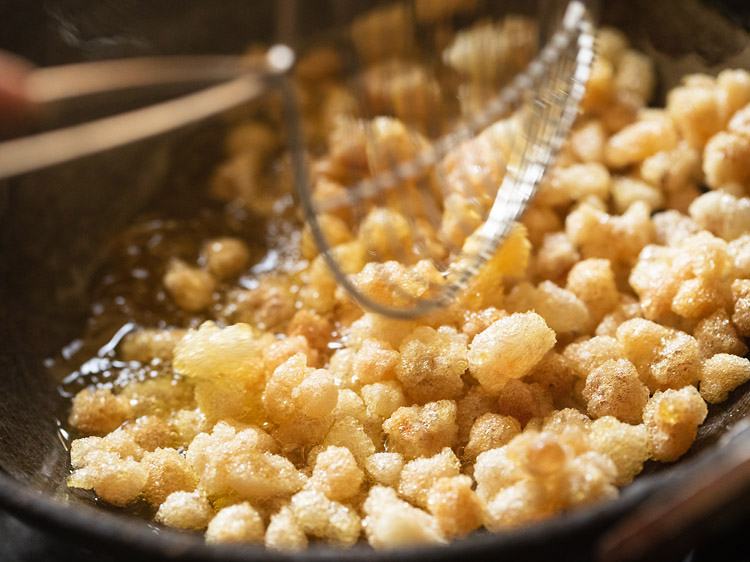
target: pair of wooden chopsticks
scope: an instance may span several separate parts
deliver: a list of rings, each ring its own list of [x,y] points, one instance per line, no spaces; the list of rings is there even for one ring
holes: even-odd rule
[[[186,95],[130,111],[0,143],[0,179],[37,170],[161,134],[217,114],[259,97],[267,90],[271,81],[287,73],[294,64],[294,53],[286,46],[278,45],[269,49],[265,57],[249,61],[240,57],[224,56],[162,57],[129,59],[76,64],[32,70],[24,81],[25,94],[32,106],[39,109],[52,105],[61,113],[74,102],[96,95],[119,91],[126,91],[163,86],[201,84],[203,88]]]

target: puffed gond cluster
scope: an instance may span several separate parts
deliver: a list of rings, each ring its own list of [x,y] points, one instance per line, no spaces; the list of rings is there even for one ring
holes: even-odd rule
[[[666,108],[647,108],[655,80],[651,60],[631,48],[619,32],[603,29],[581,114],[556,164],[522,221],[453,304],[418,320],[396,320],[361,311],[336,284],[307,227],[278,214],[269,218],[269,237],[276,245],[264,259],[235,237],[211,237],[195,250],[193,263],[177,256],[161,264],[164,303],[182,312],[183,324],[164,323],[127,334],[117,352],[129,364],[159,365],[153,376],[124,385],[85,388],[73,400],[69,421],[81,437],[72,441],[70,487],[91,489],[101,500],[117,506],[144,505],[160,525],[204,532],[209,543],[256,543],[283,550],[304,549],[311,540],[347,547],[364,540],[376,549],[449,542],[483,528],[493,533],[513,529],[617,495],[650,461],[674,462],[689,450],[709,409],[750,379],[745,338],[750,337],[750,74],[725,70],[717,76],[689,76],[668,95]],[[311,160],[314,198],[345,197],[347,186],[394,162],[405,161],[431,143],[429,117],[440,103],[438,80],[417,63],[395,60],[413,44],[403,18],[436,21],[473,8],[475,1],[417,2],[415,13],[386,7],[356,21],[355,46],[368,67],[357,82],[381,116],[364,119],[340,78],[342,63],[337,52],[323,47],[300,61],[298,76],[304,125],[321,149]],[[415,250],[418,241],[441,258],[477,243],[472,234],[502,180],[517,121],[498,122],[451,152],[419,181],[443,181],[439,213],[407,213],[386,196],[357,225],[351,208],[332,208],[319,219],[335,257],[361,291],[393,306],[430,293],[445,277]],[[228,157],[211,180],[213,194],[258,215],[270,215],[290,202],[280,129],[251,110],[227,140]],[[461,77],[527,59],[536,34],[528,19],[512,18],[463,31],[445,51],[444,60]],[[483,93],[468,87],[460,92],[462,106],[472,108]],[[392,41],[375,41],[378,29],[389,29]],[[412,197],[414,185],[404,185],[403,196]],[[248,269],[257,258],[264,267]]]

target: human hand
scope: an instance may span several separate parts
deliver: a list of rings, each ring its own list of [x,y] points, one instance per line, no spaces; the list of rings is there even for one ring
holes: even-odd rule
[[[32,105],[25,92],[25,82],[33,66],[23,58],[0,50],[0,121],[15,121],[30,111]]]

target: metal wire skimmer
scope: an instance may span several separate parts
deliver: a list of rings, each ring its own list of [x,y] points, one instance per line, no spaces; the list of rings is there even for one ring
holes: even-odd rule
[[[339,173],[337,190],[320,189],[319,174],[309,168],[309,149],[290,72],[296,54],[283,44],[270,48],[264,57],[165,57],[79,64],[33,71],[26,85],[30,99],[38,105],[61,105],[70,100],[112,91],[168,85],[210,85],[194,93],[110,117],[0,143],[0,179],[46,167],[153,136],[221,112],[251,100],[271,90],[279,92],[285,108],[285,124],[298,198],[320,253],[341,286],[363,307],[394,317],[415,317],[448,304],[497,250],[523,212],[564,141],[577,114],[594,55],[594,32],[590,11],[582,0],[563,2],[543,0],[542,23],[552,31],[536,56],[517,56],[514,46],[527,46],[515,19],[496,24],[472,17],[488,15],[477,7],[481,0],[415,0],[382,6],[355,19],[347,35],[358,73],[350,82],[358,119],[343,124],[344,143],[360,149],[365,158]],[[325,227],[326,216],[343,216],[366,250],[366,261],[376,263],[385,291],[364,291],[354,272],[348,270]],[[508,147],[491,134],[496,126],[515,132]],[[456,32],[449,22],[468,23],[469,30]],[[361,39],[369,37],[376,40],[363,47]],[[396,115],[398,122],[380,116]],[[288,12],[291,2],[280,2]]]
[[[394,149],[389,123],[378,119],[352,126],[349,137],[360,136],[367,158],[365,173],[354,163],[343,177],[359,179],[338,190],[317,186],[302,158],[295,159],[296,182],[308,224],[325,261],[342,287],[363,307],[391,317],[412,318],[448,305],[496,251],[523,213],[575,121],[594,57],[594,30],[585,4],[574,0],[568,4],[554,32],[539,53],[503,89],[496,85],[508,68],[469,68],[470,81],[458,84],[457,94],[462,98],[461,118],[430,143],[416,130],[451,121],[446,110],[438,105],[431,107],[426,123],[422,104],[430,104],[423,92],[410,102],[395,85],[390,92],[393,98],[384,103],[364,85],[359,101],[376,98],[375,106],[389,106],[401,120],[413,125],[406,134],[396,135],[402,143]],[[367,261],[381,264],[363,276],[347,269],[346,259],[330,239],[321,218],[343,211],[367,250]],[[452,49],[446,49],[443,58],[460,57],[461,41],[470,42],[469,65],[474,67],[478,49],[493,49],[493,39],[482,38],[482,22],[469,36],[456,35]],[[502,148],[503,139],[493,139],[492,128],[517,109],[512,145]],[[393,84],[404,78],[398,70],[381,63],[384,80]],[[294,155],[301,156],[303,140],[300,135],[291,137]],[[507,27],[499,32],[507,35],[503,47],[513,42],[512,30]],[[293,112],[287,129],[298,134]],[[460,179],[449,178],[451,164]],[[505,174],[500,185],[496,181],[499,170]],[[420,260],[428,260],[433,267],[420,266]],[[502,61],[507,67],[518,61]],[[287,106],[293,106],[289,91]]]

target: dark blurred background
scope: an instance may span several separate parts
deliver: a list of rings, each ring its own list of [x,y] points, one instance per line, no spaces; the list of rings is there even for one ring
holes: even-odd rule
[[[279,31],[274,20],[274,11],[281,0],[213,0],[209,1],[165,0],[0,0],[0,48],[12,51],[42,65],[82,60],[158,53],[163,54],[236,52],[252,37],[273,37]],[[603,20],[627,25],[628,15],[641,10],[659,11],[679,18],[689,0],[599,0]],[[333,22],[345,20],[351,11],[351,4],[345,0],[306,0],[297,3],[299,11],[298,26],[305,28],[322,21]],[[737,25],[750,30],[750,2],[746,0],[698,0],[703,4],[711,6]],[[246,13],[248,18],[236,18],[237,13]]]

